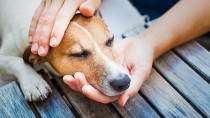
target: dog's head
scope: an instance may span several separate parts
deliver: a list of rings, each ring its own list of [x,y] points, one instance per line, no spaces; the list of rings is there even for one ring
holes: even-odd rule
[[[117,62],[113,48],[113,43],[114,37],[107,28],[104,22],[100,19],[94,16],[88,18],[81,15],[76,15],[70,23],[59,46],[54,48],[50,48],[48,55],[44,57],[32,56],[29,59],[30,62],[35,63],[42,61],[48,62],[53,68],[56,71],[61,75],[66,75],[73,74],[76,72],[80,72],[84,73],[88,82],[93,86],[99,90],[104,94],[109,96],[113,96],[118,95],[128,88],[130,83],[130,79],[128,71],[124,68]]]

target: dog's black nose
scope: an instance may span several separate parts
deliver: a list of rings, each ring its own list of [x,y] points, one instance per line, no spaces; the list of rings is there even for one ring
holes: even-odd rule
[[[130,84],[130,79],[128,75],[126,74],[122,74],[118,75],[115,79],[114,77],[114,80],[110,82],[110,84],[113,88],[115,90],[119,92],[126,90],[129,86]]]

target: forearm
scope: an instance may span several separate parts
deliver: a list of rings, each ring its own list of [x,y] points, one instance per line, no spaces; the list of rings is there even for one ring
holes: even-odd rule
[[[210,29],[210,1],[208,0],[201,0],[203,1],[197,0],[184,0],[177,3],[177,4],[161,17],[150,27],[143,33],[139,36],[145,39],[150,45],[154,47],[154,59],[155,59],[165,52],[179,45],[200,35],[209,31]]]

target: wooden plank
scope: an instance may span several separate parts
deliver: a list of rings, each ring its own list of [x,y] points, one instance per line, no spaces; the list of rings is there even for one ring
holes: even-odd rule
[[[62,97],[56,89],[48,77],[48,76],[44,71],[40,71],[41,74],[46,81],[47,81],[51,88],[53,92],[48,97],[45,101],[39,102],[34,102],[34,105],[38,112],[40,116],[40,117],[45,118],[74,118],[74,115],[73,114],[67,105],[64,101]]]
[[[91,118],[118,118],[119,116],[109,104],[107,105],[96,102],[92,100],[91,100],[82,94],[73,90],[72,90],[63,82],[62,78],[56,77],[54,77],[65,94],[67,98],[76,110],[80,116],[80,117]]]
[[[116,102],[112,103],[116,109],[120,113],[123,118],[147,118],[145,117],[152,118],[159,118],[159,116],[149,104],[138,94],[136,94],[136,95],[129,99],[125,106],[123,107],[122,107]]]
[[[173,88],[153,69],[151,74],[148,80],[145,81],[140,90],[146,97],[156,108],[164,117],[187,117],[191,118],[194,117],[198,118],[201,117],[199,113],[197,113],[189,103]]]
[[[166,77],[167,81],[169,81],[177,90],[195,106],[199,111],[205,115],[205,116],[210,117],[210,85],[200,76],[194,71],[177,56],[172,52],[170,50],[169,52],[163,55],[158,59],[154,62],[154,66]]]
[[[185,60],[191,65],[193,66],[193,68],[200,72],[205,78],[209,84],[210,82],[210,52],[203,47],[195,41],[191,41],[187,43],[180,46],[176,48],[175,49],[176,52]]]
[[[17,82],[12,82],[0,88],[0,118],[23,118],[27,117],[31,118],[35,118],[35,116],[33,112],[30,108],[22,94],[19,88],[16,83]]]
[[[209,51],[210,51],[210,33],[206,33],[208,34],[202,36],[195,39],[196,41],[197,42],[203,46],[203,47]]]

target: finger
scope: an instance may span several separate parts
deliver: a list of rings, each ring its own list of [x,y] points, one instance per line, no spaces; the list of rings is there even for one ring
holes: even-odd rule
[[[41,32],[42,24],[43,26],[43,20],[44,22],[42,15],[43,17],[43,13],[44,13],[48,10],[51,3],[49,2],[51,1],[47,1],[45,4],[44,8],[38,21],[38,22],[33,38],[33,42],[31,50],[33,54],[38,54],[38,50],[40,46],[39,44],[39,40]]]
[[[86,1],[84,0],[66,0],[64,3],[63,7],[60,10],[57,16],[56,17],[55,23],[53,27],[52,33],[51,34],[50,45],[51,47],[55,47],[58,46],[62,39],[65,31],[70,21],[73,17],[75,15],[76,11],[82,2]],[[75,4],[72,4],[73,3]]]
[[[39,40],[39,46],[43,46],[38,49],[38,54],[41,56],[45,56],[47,54],[48,50],[48,48],[47,48],[49,44],[50,37],[53,26],[54,25],[56,16],[58,13],[63,4],[63,1],[59,0],[60,1],[55,0],[57,1],[53,1],[53,2],[47,10],[43,12],[42,17],[41,15],[41,20],[43,20],[39,22],[41,23],[40,25],[42,26],[40,30],[42,30],[37,32],[41,32]],[[47,50],[42,50],[45,49]]]
[[[47,53],[49,49],[49,45],[44,46],[40,46],[40,44],[38,50],[38,55],[41,56],[45,56]]]
[[[39,6],[36,10],[32,18],[32,19],[29,30],[29,37],[28,42],[31,44],[33,41],[33,36],[35,32],[38,22],[39,19],[44,8],[45,4],[45,3],[46,2],[42,1]]]
[[[38,53],[38,49],[39,47],[38,43],[33,43],[31,48],[31,52],[34,54],[37,54]]]
[[[80,12],[85,16],[93,16],[94,12],[98,9],[101,3],[101,0],[87,0],[87,1],[81,4],[79,8]]]
[[[138,92],[140,88],[143,83],[148,77],[150,73],[150,68],[138,67],[139,68],[135,68],[135,69],[131,75],[131,80],[130,87],[121,95],[120,96],[118,102],[121,106],[124,106],[128,99],[134,95]]]
[[[63,80],[71,89],[76,90],[78,91],[76,85],[76,81],[74,77],[70,75],[65,75],[63,78]]]
[[[84,94],[91,99],[101,103],[105,103],[104,104],[112,102],[118,99],[118,97],[117,96],[113,97],[106,96],[96,89],[90,85],[84,85],[82,88],[82,90],[83,94]]]
[[[84,85],[88,85],[90,83],[87,82],[84,74],[80,72],[76,72],[74,75],[74,76],[76,80],[76,86],[78,90],[82,92],[82,88]]]

